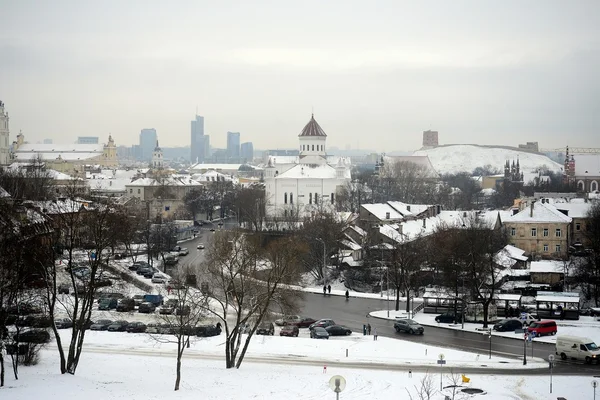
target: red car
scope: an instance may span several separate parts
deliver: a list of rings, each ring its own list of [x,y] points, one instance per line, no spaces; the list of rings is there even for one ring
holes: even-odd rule
[[[304,317],[299,320],[291,323],[299,328],[306,328],[313,324],[313,323],[317,322],[316,320],[311,318],[305,317]]]
[[[529,333],[535,332],[536,336],[551,335],[555,335],[557,332],[557,326],[555,321],[551,320],[543,320],[541,321],[536,321],[531,323],[527,329]]]
[[[299,333],[299,329],[298,326],[294,325],[287,325],[283,327],[282,327],[280,331],[280,336],[298,337]]]

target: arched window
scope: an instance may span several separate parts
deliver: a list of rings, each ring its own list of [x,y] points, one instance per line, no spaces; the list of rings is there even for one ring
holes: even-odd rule
[[[287,193],[284,193],[284,204],[287,204],[287,200],[288,198]]]
[[[318,197],[317,193],[315,193],[314,198],[315,205],[316,204],[318,204]]]
[[[594,192],[598,190],[598,183],[596,181],[592,181],[591,185],[590,186],[590,191],[593,192]]]
[[[293,193],[290,193],[290,204],[293,204]]]
[[[583,181],[580,181],[577,183],[577,187],[578,191],[584,191],[584,183]]]
[[[309,204],[312,204],[312,193],[309,193]]]
[[[312,151],[316,150],[315,149],[314,145],[312,145]]]

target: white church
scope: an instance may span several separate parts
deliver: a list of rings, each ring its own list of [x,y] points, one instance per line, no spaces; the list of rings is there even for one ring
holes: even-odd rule
[[[315,119],[314,114],[299,135],[299,156],[270,156],[268,160],[264,175],[266,198],[266,214],[268,218],[292,216],[304,217],[320,210],[334,211],[336,197],[339,189],[351,180],[351,165],[349,159],[340,157],[328,156],[326,152],[326,140],[327,136]]]

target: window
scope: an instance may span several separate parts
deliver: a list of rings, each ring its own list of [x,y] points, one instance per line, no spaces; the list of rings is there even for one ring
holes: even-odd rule
[[[312,204],[312,193],[309,193],[309,204]]]
[[[293,193],[290,193],[290,204],[293,204]]]
[[[132,194],[133,193],[133,189],[130,188],[130,192],[128,193]]]
[[[318,199],[317,201],[318,196],[316,192],[314,195],[314,203],[317,204],[318,204]]]
[[[284,210],[284,215],[286,218],[288,214],[288,210]]]
[[[141,193],[141,189],[138,189],[137,192],[139,195]]]
[[[581,225],[580,223],[576,223],[575,225],[575,229],[576,231],[580,231],[581,229]]]
[[[549,251],[549,247],[548,244],[544,244],[543,246],[543,250],[544,252],[548,252]]]
[[[516,228],[512,227],[510,232],[511,236],[516,236]]]
[[[287,204],[288,197],[287,193],[284,193],[284,204]]]
[[[559,228],[557,228],[555,232],[556,237],[561,237],[561,229]]]
[[[334,193],[331,193],[330,198],[331,203],[333,204],[334,202]]]
[[[544,237],[548,237],[549,236],[549,232],[547,228],[544,228],[543,231],[543,235]]]
[[[562,245],[558,244],[556,245],[555,246],[555,252],[560,253],[561,251],[561,246]]]
[[[531,228],[531,235],[532,237],[536,237],[537,235],[537,228]]]

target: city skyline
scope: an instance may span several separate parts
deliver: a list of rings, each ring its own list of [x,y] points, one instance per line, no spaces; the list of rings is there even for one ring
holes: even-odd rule
[[[600,3],[591,0],[568,3],[557,1],[533,2],[524,7],[521,2],[488,3],[464,0],[451,3],[418,4],[407,2],[380,1],[368,6],[357,2],[305,2],[297,4],[239,3],[235,6],[183,0],[177,8],[158,2],[119,2],[7,3],[3,8],[5,22],[0,28],[0,97],[11,117],[11,141],[21,129],[31,142],[52,138],[56,142],[75,142],[78,136],[106,137],[110,132],[119,144],[133,145],[141,128],[152,125],[161,135],[165,147],[189,145],[189,122],[196,108],[206,118],[205,131],[219,149],[226,147],[226,131],[240,132],[258,148],[293,148],[298,134],[313,111],[335,147],[413,150],[420,148],[422,131],[438,130],[440,144],[467,143],[517,145],[526,141],[538,141],[541,148],[598,147],[600,83],[595,74],[600,67],[600,28],[595,22],[600,14]],[[197,15],[203,15],[203,24],[197,24]],[[311,20],[307,31],[305,17]],[[153,19],[152,30],[146,24]]]

